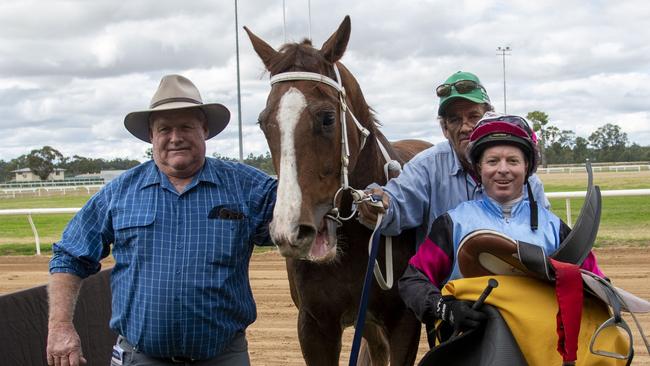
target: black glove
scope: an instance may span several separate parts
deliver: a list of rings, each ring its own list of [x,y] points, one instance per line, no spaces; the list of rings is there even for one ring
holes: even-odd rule
[[[443,296],[436,302],[435,311],[435,316],[438,318],[448,322],[453,325],[454,329],[465,330],[477,327],[482,321],[486,319],[486,315],[481,311],[472,309],[472,302],[458,300],[453,296]]]

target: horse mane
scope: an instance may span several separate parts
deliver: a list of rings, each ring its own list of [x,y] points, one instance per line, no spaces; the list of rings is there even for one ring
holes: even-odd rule
[[[313,47],[311,40],[305,38],[299,43],[288,43],[280,47],[279,51],[268,66],[268,70],[272,76],[284,72],[296,71],[315,72],[329,77],[335,80],[336,76],[334,74],[332,63],[325,58],[319,51]],[[354,110],[358,119],[361,124],[373,133],[380,133],[377,127],[381,125],[376,118],[374,111],[366,102],[362,92],[358,83],[354,77],[342,63],[338,62],[339,71],[343,82],[346,88],[346,92],[356,107],[359,105],[361,110]],[[325,95],[331,96],[332,94],[329,86],[321,84],[315,87]]]

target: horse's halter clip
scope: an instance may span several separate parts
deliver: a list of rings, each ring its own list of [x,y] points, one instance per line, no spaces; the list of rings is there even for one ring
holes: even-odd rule
[[[335,80],[319,73],[309,72],[285,72],[274,75],[270,79],[271,86],[279,82],[292,81],[313,81],[323,83],[335,89],[338,93],[340,105],[340,118],[342,127],[341,136],[341,184],[333,198],[333,208],[328,212],[326,216],[341,225],[342,221],[346,221],[352,218],[356,213],[355,208],[348,217],[341,217],[340,212],[337,206],[337,200],[340,194],[347,190],[353,190],[349,185],[349,173],[348,171],[350,156],[349,142],[347,128],[347,112],[349,111],[353,121],[361,136],[361,140],[359,151],[363,149],[370,133],[370,131],[363,126],[348,107],[346,101],[346,92],[341,80],[340,73],[335,62],[333,67],[336,78]],[[387,181],[389,178],[389,168],[393,168],[397,162],[391,159],[386,149],[380,141],[376,140],[382,154],[386,162],[384,169]]]

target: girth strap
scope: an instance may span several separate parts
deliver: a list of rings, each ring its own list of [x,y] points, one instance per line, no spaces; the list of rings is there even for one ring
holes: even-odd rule
[[[555,271],[555,275],[556,279],[555,283],[556,295],[558,303],[557,323],[558,345],[557,349],[563,359],[563,365],[574,365],[577,358],[578,338],[582,313],[583,295],[582,279],[578,265],[565,263],[550,259],[551,263]]]

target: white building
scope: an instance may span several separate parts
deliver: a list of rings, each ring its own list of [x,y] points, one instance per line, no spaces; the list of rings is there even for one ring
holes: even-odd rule
[[[40,177],[32,172],[29,168],[24,168],[16,170],[10,172],[15,174],[15,182],[36,182],[41,181]],[[48,176],[47,181],[52,180],[57,181],[64,180],[64,173],[65,169],[55,168],[53,172]]]

